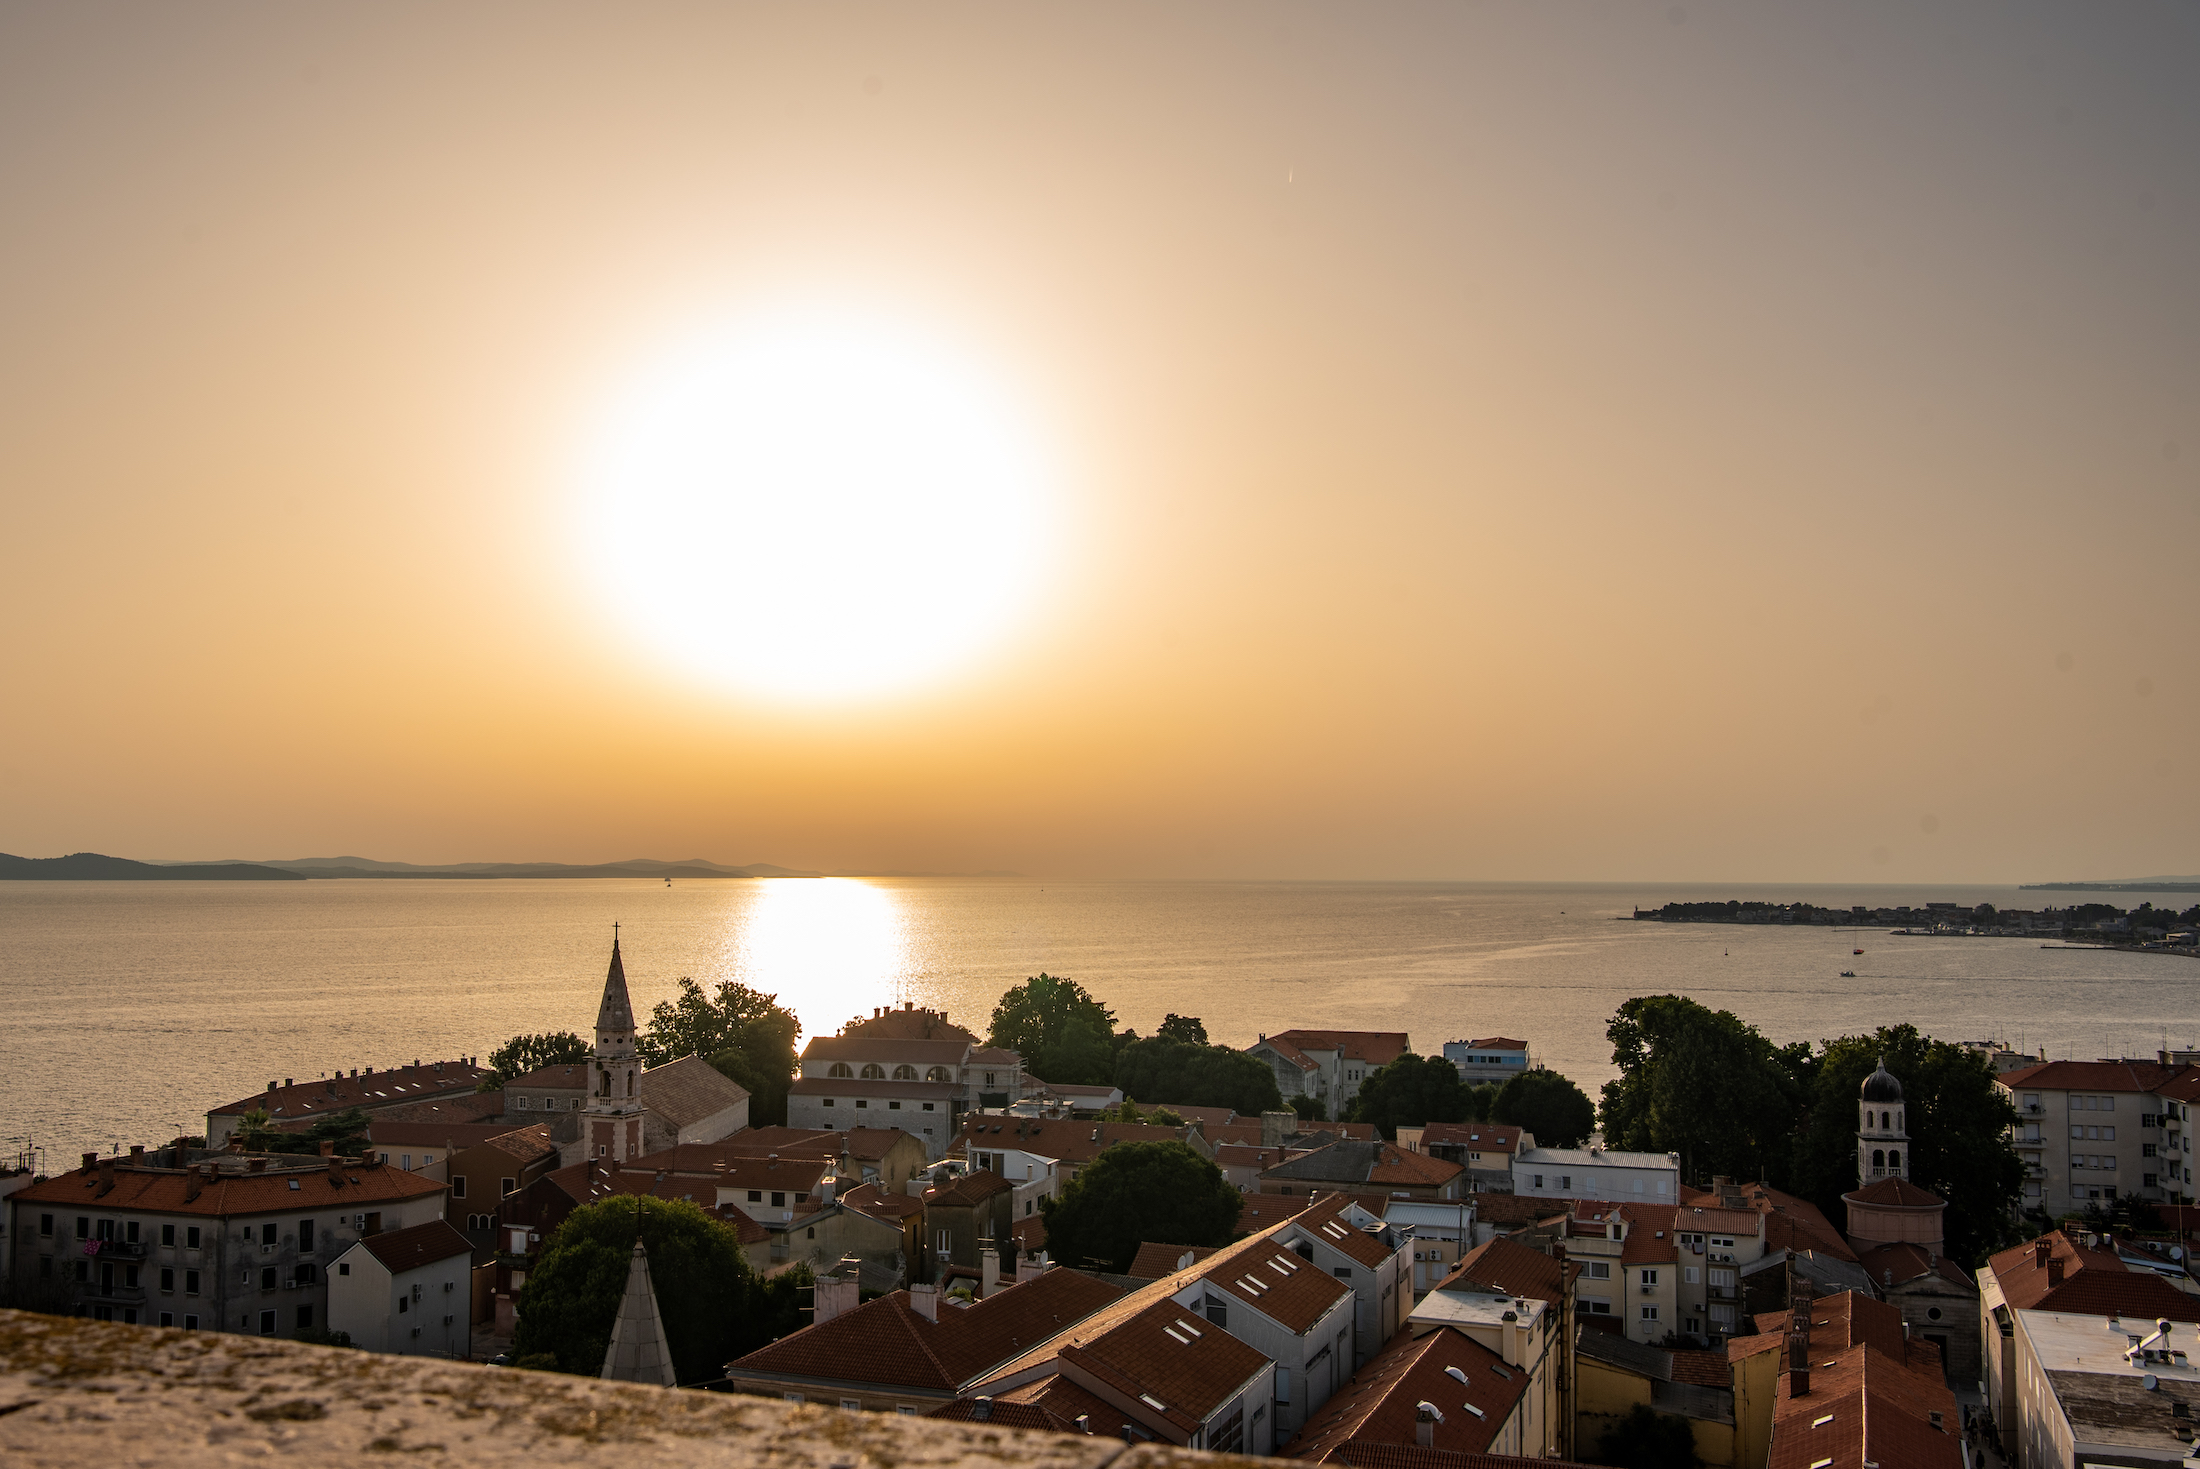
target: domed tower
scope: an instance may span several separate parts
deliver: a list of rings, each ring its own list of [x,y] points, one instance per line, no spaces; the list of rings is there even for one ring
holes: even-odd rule
[[[615,927],[614,946],[598,1014],[591,1071],[593,1082],[586,1106],[588,1156],[618,1163],[643,1154],[643,1105],[638,1091],[639,1061],[636,1051],[633,1016]]]
[[[1885,1178],[1908,1179],[1908,1140],[1905,1128],[1903,1090],[1899,1080],[1887,1071],[1882,1056],[1874,1072],[1862,1083],[1859,1096],[1860,1118],[1857,1155],[1859,1188]]]

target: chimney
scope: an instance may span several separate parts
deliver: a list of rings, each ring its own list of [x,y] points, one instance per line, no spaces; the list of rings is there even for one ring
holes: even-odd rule
[[[325,1158],[332,1158],[335,1153],[335,1139],[324,1139],[318,1145],[318,1154]]]
[[[2045,1268],[2051,1255],[2051,1242],[2045,1237],[2034,1242],[2033,1250],[2035,1268]]]
[[[199,1169],[192,1168],[185,1174],[186,1202],[196,1201],[203,1189],[204,1177]]]
[[[84,1173],[88,1175],[94,1171],[98,1162],[97,1152],[88,1152],[81,1154],[82,1168]]]
[[[2047,1262],[2048,1279],[2050,1287],[2058,1286],[2064,1278],[2064,1267],[2065,1263],[2061,1257],[2051,1257]]]
[[[923,1318],[936,1323],[938,1319],[938,1302],[939,1288],[936,1284],[926,1283],[910,1286],[909,1291],[911,1308]]]
[[[1090,1414],[1080,1414],[1073,1421],[1078,1432],[1089,1436],[1093,1433]]]
[[[1417,1446],[1424,1448],[1433,1448],[1435,1444],[1436,1411],[1432,1404],[1424,1401],[1417,1404],[1415,1438]]]
[[[99,1183],[95,1196],[103,1196],[113,1189],[115,1180],[114,1174],[115,1164],[112,1158],[98,1160]]]
[[[992,1402],[991,1396],[979,1395],[972,1400],[970,1420],[978,1422],[990,1421]]]
[[[1791,1399],[1809,1396],[1810,1386],[1810,1374],[1807,1364],[1791,1366],[1789,1373],[1790,1394]]]
[[[340,1187],[343,1183],[342,1168],[342,1160],[333,1154],[333,1143],[324,1144],[328,1173],[333,1185]]]
[[[979,1299],[987,1299],[994,1295],[1000,1287],[1001,1256],[997,1247],[989,1247],[982,1251],[980,1260],[981,1274]]]
[[[129,1157],[132,1164],[142,1164],[144,1160],[145,1150],[144,1146],[140,1144],[133,1144],[130,1148]]]
[[[294,1083],[292,1078],[285,1078],[283,1084],[285,1088],[291,1087]]]
[[[263,1157],[254,1157],[249,1160],[247,1166],[249,1171],[256,1174],[264,1172],[267,1166],[267,1158]]]

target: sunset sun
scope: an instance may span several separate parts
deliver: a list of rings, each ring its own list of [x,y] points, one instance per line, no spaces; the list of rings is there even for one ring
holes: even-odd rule
[[[1007,638],[1041,582],[1054,537],[1055,489],[1024,412],[996,378],[957,350],[908,330],[821,312],[785,312],[727,323],[678,344],[638,370],[609,405],[586,461],[580,514],[581,552],[610,608],[662,657],[710,681],[750,694],[794,700],[845,699],[903,691],[948,675]]]

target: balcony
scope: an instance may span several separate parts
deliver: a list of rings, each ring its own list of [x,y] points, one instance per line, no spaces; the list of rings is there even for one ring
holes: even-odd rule
[[[92,1240],[85,1243],[85,1253],[95,1255],[100,1258],[114,1258],[132,1260],[141,1260],[147,1257],[148,1246],[142,1242],[130,1242],[119,1240]],[[92,1247],[97,1246],[96,1252]]]
[[[129,1304],[143,1304],[147,1299],[148,1293],[145,1287],[120,1285],[104,1286],[97,1283],[86,1283],[83,1287],[83,1299],[89,1301]]]

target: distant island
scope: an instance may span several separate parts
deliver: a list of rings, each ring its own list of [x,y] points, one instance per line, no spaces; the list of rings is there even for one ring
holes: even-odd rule
[[[51,858],[27,858],[0,853],[0,880],[65,880],[174,881],[181,880],[304,880],[306,875],[268,865],[242,862],[220,863],[153,864],[86,852]]]
[[[2098,946],[2153,949],[2189,955],[2200,954],[2200,903],[2181,913],[2172,908],[2157,909],[2148,901],[2129,911],[2097,901],[2041,910],[1998,909],[1990,903],[1929,902],[1922,905],[1824,907],[1807,902],[1723,901],[1669,902],[1656,909],[1635,908],[1622,921],[1847,927],[1886,927],[1899,936],[2043,937]]]
[[[2052,882],[2020,885],[2020,891],[2160,892],[2200,892],[2200,876],[2181,876],[2138,879]]]
[[[57,858],[29,858],[0,854],[0,880],[169,880],[279,880],[395,878],[432,879],[624,878],[645,880],[789,878],[814,877],[820,874],[760,863],[737,867],[697,858],[678,861],[635,859],[592,865],[481,862],[440,865],[417,865],[349,856],[284,860],[150,863],[92,853],[79,853]]]

